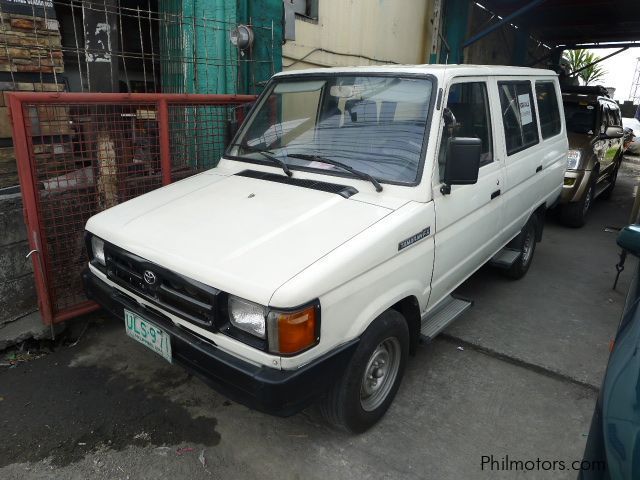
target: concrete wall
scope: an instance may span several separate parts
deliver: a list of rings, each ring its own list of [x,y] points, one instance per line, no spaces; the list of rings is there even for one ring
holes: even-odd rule
[[[313,21],[298,17],[295,21],[295,40],[288,40],[283,46],[283,69],[300,69],[321,66],[349,66],[374,64],[392,62],[414,64],[428,63],[432,30],[431,19],[433,4],[432,0],[376,0],[321,0],[319,4],[318,21]],[[328,50],[346,55],[317,51],[308,56],[304,61],[295,62],[316,48]]]
[[[8,195],[0,195],[0,328],[37,310],[37,304],[31,260],[24,258],[29,250],[27,242],[27,235],[23,219],[21,194],[17,193]]]
[[[621,112],[623,117],[633,118],[635,115],[637,108],[638,110],[638,105],[634,105],[632,101],[626,101],[621,104],[620,103]]]

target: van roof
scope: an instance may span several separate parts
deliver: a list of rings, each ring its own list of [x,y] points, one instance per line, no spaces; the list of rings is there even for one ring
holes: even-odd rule
[[[529,77],[538,76],[557,76],[556,72],[552,70],[523,67],[493,65],[447,64],[399,65],[401,64],[386,64],[381,65],[350,67],[339,67],[315,68],[300,70],[290,70],[278,73],[274,76],[303,75],[342,73],[407,73],[411,74],[421,73],[425,74],[429,73],[440,74],[447,71],[455,72],[455,75],[466,76],[478,75],[487,76],[525,76]]]

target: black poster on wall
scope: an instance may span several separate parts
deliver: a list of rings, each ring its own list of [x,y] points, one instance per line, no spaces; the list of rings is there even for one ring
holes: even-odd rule
[[[8,13],[48,18],[55,19],[56,17],[52,0],[0,0],[0,10],[4,13]]]

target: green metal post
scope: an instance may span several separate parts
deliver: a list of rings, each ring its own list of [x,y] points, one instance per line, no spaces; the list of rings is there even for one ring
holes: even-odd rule
[[[443,43],[440,59],[447,59],[446,63],[463,63],[462,45],[465,39],[467,31],[470,6],[469,0],[448,0],[443,4],[445,5],[444,18],[444,37],[449,48],[449,52]]]
[[[529,33],[527,29],[520,27],[515,31],[515,37],[514,48],[512,54],[512,65],[517,66],[522,66],[526,65],[527,57],[527,46],[529,37]]]

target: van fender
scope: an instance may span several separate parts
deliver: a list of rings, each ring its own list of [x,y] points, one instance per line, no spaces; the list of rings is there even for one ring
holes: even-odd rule
[[[380,294],[375,296],[375,301],[367,305],[354,319],[349,330],[347,331],[346,338],[355,338],[361,336],[371,323],[376,319],[384,312],[390,309],[399,302],[409,297],[417,299],[424,298],[428,298],[428,293],[430,293],[430,288],[426,296],[423,290],[424,286],[418,280],[408,280],[384,292],[377,292]],[[424,307],[425,309],[427,302],[419,306],[421,314]],[[411,319],[405,319],[409,322]]]

